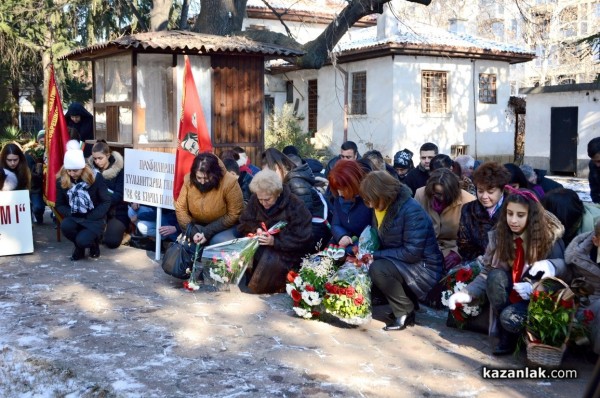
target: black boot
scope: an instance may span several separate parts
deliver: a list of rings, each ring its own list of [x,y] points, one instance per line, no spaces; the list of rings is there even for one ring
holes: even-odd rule
[[[518,339],[518,335],[507,331],[501,326],[499,328],[499,340],[498,344],[493,351],[492,354],[496,356],[500,356],[512,354],[515,351]]]
[[[384,331],[395,331],[404,330],[408,326],[414,326],[415,322],[415,312],[413,311],[408,314],[397,318],[394,321],[383,328]]]
[[[90,254],[90,258],[98,258],[100,255],[100,250],[98,241],[95,241],[90,247],[90,251],[89,249]]]
[[[75,247],[70,258],[71,261],[77,261],[85,257],[85,249],[77,246],[75,246]]]

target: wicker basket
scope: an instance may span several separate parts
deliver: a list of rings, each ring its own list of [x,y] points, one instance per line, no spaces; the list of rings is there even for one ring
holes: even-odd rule
[[[567,346],[564,342],[561,347],[556,347],[534,342],[533,343],[531,335],[527,333],[528,335],[526,347],[527,359],[531,364],[547,367],[559,367],[562,361],[563,356]]]

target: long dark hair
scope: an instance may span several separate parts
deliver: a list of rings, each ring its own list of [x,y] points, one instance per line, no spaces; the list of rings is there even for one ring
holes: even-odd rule
[[[192,164],[190,174],[190,182],[197,188],[202,191],[202,187],[206,190],[207,187],[212,188],[218,187],[224,175],[224,173],[219,163],[217,156],[211,153],[200,153],[195,158]],[[207,175],[209,182],[202,185],[197,179],[196,174],[199,170]]]
[[[583,203],[576,192],[570,189],[563,188],[559,188],[550,191],[545,195],[541,202],[545,209],[554,214],[561,222],[565,228],[565,232],[562,239],[567,246],[577,234],[582,222],[583,216],[585,212],[585,208]]]
[[[18,184],[15,190],[29,189],[30,187],[31,174],[25,155],[18,144],[14,143],[7,143],[2,149],[0,153],[0,167],[3,167],[11,171],[17,176]],[[8,166],[7,159],[8,155],[16,155],[20,158],[16,169],[14,170]]]

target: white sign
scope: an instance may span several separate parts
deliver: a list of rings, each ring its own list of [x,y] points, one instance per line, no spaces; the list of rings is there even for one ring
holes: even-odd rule
[[[0,191],[0,256],[28,253],[32,253],[34,249],[33,245],[32,224],[29,191],[25,190],[17,191]]]
[[[167,153],[129,149],[125,148],[125,155],[124,178],[124,201],[131,202],[157,207],[169,209],[174,209],[173,186],[175,171],[175,155]]]

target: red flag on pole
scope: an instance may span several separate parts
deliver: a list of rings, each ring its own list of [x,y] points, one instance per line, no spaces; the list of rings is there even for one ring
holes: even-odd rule
[[[53,66],[51,63],[50,68],[50,76],[48,90],[47,106],[48,112],[45,137],[45,145],[47,157],[47,163],[44,168],[44,200],[49,206],[54,207],[56,199],[56,175],[62,167],[64,154],[66,150],[66,144],[69,140],[69,136],[60,98],[55,79]]]
[[[174,199],[177,200],[185,175],[190,172],[191,166],[196,155],[201,152],[212,152],[212,145],[210,135],[208,131],[201,104],[194,80],[188,56],[186,54],[185,61],[183,80],[182,111],[180,119],[175,166],[175,172],[173,192]]]

